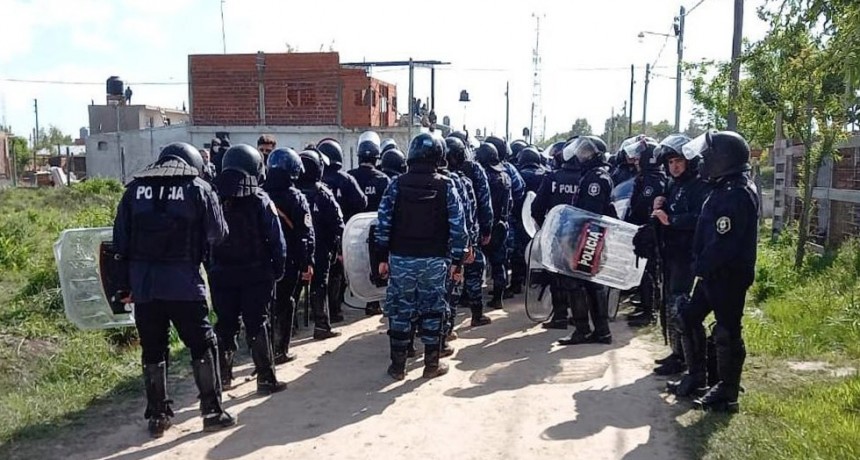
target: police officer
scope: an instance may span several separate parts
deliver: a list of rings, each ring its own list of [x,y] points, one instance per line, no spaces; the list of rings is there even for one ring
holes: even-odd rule
[[[149,435],[158,438],[170,427],[173,414],[167,394],[167,373],[168,339],[170,323],[175,326],[183,343],[190,349],[194,379],[198,388],[204,431],[213,431],[236,424],[236,420],[222,408],[217,359],[217,340],[208,320],[209,311],[206,302],[206,286],[200,274],[200,266],[208,244],[220,243],[227,235],[228,229],[218,199],[209,184],[199,177],[205,165],[197,149],[187,143],[171,143],[162,150],[157,161],[136,175],[128,185],[117,209],[113,232],[113,240],[116,251],[128,264],[129,293],[124,300],[135,303],[135,322],[140,338],[147,405],[144,416],[148,421]]]
[[[550,165],[550,169],[554,170],[559,169],[563,166],[564,162],[562,155],[563,149],[567,143],[567,141],[563,141],[554,143],[548,150],[547,155],[551,160]]]
[[[530,191],[536,193],[547,170],[542,166],[541,156],[535,147],[525,145],[525,142],[520,140],[512,143],[512,149],[517,151],[516,162],[518,170],[524,181],[526,193]],[[530,239],[519,217],[516,221],[512,251],[510,260],[511,268],[511,279],[510,294],[518,294],[522,292],[522,286],[525,282],[527,267],[525,256],[525,251]]]
[[[512,267],[511,260],[515,250],[522,256],[526,245],[517,245],[515,234],[520,224],[523,203],[526,191],[525,182],[516,167],[511,163],[514,159],[510,146],[501,138],[494,136],[488,136],[484,141],[493,145],[498,150],[501,163],[511,180],[511,192],[513,203],[509,220],[508,232],[505,244],[506,252],[506,267]],[[506,299],[522,292],[522,284],[525,278],[524,274],[520,277],[511,279],[511,286],[506,286],[503,294]]]
[[[545,175],[548,171],[543,165],[541,154],[533,147],[529,146],[520,150],[517,161],[518,167],[525,184],[526,192],[530,191],[536,193],[539,189]]]
[[[683,148],[690,140],[686,135],[676,134],[663,139],[657,149],[657,155],[662,161],[671,178],[666,198],[657,198],[652,216],[661,224],[659,233],[662,247],[665,290],[666,321],[671,354],[658,362],[660,366],[654,370],[657,375],[669,375],[685,371],[681,333],[678,327],[677,306],[679,299],[690,290],[693,276],[690,269],[692,261],[692,244],[695,226],[708,192],[708,185],[698,177],[698,167],[700,156],[685,156]]]
[[[323,183],[330,189],[342,211],[344,223],[348,221],[353,215],[364,211],[367,206],[367,199],[354,177],[342,170],[343,162],[342,146],[334,139],[323,139],[317,145],[317,150],[321,155],[329,160],[329,164],[324,167]],[[336,323],[344,320],[341,308],[346,287],[342,258],[339,246],[331,265],[328,288],[328,303],[332,322]]]
[[[572,149],[567,149],[567,157],[562,156],[560,168],[545,175],[532,203],[531,214],[538,224],[543,225],[547,213],[554,207],[558,205],[571,205],[575,202],[580,182],[582,178],[582,169]],[[553,309],[550,318],[542,326],[546,329],[568,329],[568,309],[587,308],[586,304],[576,297],[579,290],[579,282],[574,278],[559,274],[550,274],[550,288],[552,296]],[[584,317],[587,324],[588,310],[581,310],[578,317]]]
[[[406,159],[404,154],[395,147],[392,147],[382,153],[380,164],[381,171],[387,175],[391,179],[392,179],[406,172]]]
[[[327,302],[329,295],[328,285],[331,262],[339,247],[344,228],[343,217],[339,206],[332,193],[322,181],[323,167],[319,152],[308,149],[299,153],[304,171],[299,177],[297,185],[308,201],[311,211],[315,237],[314,274],[311,284],[310,301],[312,306],[315,326],[313,337],[317,340],[323,340],[341,335],[340,332],[332,330]]]
[[[212,163],[216,171],[216,175],[221,173],[223,154],[231,147],[230,141],[228,136],[225,135],[221,137],[216,137],[211,140],[210,146],[210,151]]]
[[[478,163],[467,158],[467,146],[460,138],[453,135],[446,138],[447,154],[449,169],[460,174],[468,181],[474,193],[474,224],[476,233],[470,253],[471,263],[467,258],[464,271],[464,291],[461,299],[470,309],[472,315],[471,326],[476,327],[489,324],[491,319],[483,313],[482,290],[484,271],[486,261],[483,252],[478,248],[489,243],[493,225],[493,210],[490,197],[490,192],[486,174],[483,168]]]
[[[205,149],[200,149],[199,152],[203,160],[203,171],[201,177],[209,183],[212,184],[216,175],[216,170],[214,165],[210,160],[210,154],[209,150]]]
[[[575,156],[582,170],[582,176],[573,201],[573,206],[597,214],[616,217],[615,209],[611,202],[612,181],[608,173],[608,165],[605,160],[606,146],[603,140],[595,136],[581,136],[568,144],[563,150],[562,158],[566,163]],[[608,304],[601,300],[605,297],[603,285],[588,281],[579,281],[584,291],[587,308],[578,306],[578,302],[573,304],[573,321],[576,329],[572,334],[558,341],[562,346],[582,343],[598,343],[609,344],[613,341],[608,322]],[[589,313],[595,330],[590,329],[588,319]]]
[[[619,185],[624,182],[633,178],[636,176],[636,168],[635,163],[626,153],[624,148],[632,143],[637,138],[631,138],[624,141],[618,151],[613,158],[613,164],[610,170],[611,177],[615,185]]]
[[[389,177],[375,167],[381,155],[380,147],[376,141],[367,139],[360,141],[357,147],[357,156],[359,163],[359,167],[347,172],[354,177],[360,188],[364,193],[367,198],[368,203],[366,211],[371,212],[377,211],[383,193],[390,182]],[[383,313],[379,302],[368,302],[365,308],[366,315],[370,316]]]
[[[380,150],[382,154],[383,154],[389,150],[394,149],[399,151],[398,146],[396,142],[393,138],[386,138],[381,141],[380,146]]]
[[[510,146],[511,156],[509,160],[512,163],[518,168],[521,166],[519,162],[519,155],[521,151],[529,146],[529,144],[523,140],[519,139],[511,142]]]
[[[269,319],[269,306],[275,284],[284,274],[286,246],[274,203],[258,185],[264,169],[262,155],[254,148],[245,144],[237,144],[224,153],[222,168],[216,183],[226,221],[230,227],[230,233],[224,241],[211,247],[208,269],[213,305],[218,317],[215,327],[219,342],[222,384],[226,389],[231,387],[233,356],[237,348],[236,340],[240,327],[239,318],[241,317],[256,373],[258,394],[266,395],[286,389],[286,384],[278,381],[275,374]]]
[[[493,282],[493,288],[491,292],[491,299],[486,307],[490,309],[498,309],[502,307],[502,297],[508,281],[507,266],[507,237],[510,217],[514,203],[511,195],[512,181],[501,161],[496,147],[491,143],[483,142],[478,148],[475,154],[477,160],[486,171],[489,186],[494,218],[491,234],[490,241],[482,246],[482,250],[491,267]]]
[[[445,289],[447,277],[459,278],[466,244],[463,212],[457,199],[453,182],[435,172],[442,153],[441,144],[430,135],[425,133],[415,137],[410,144],[407,160],[408,172],[396,178],[386,190],[379,207],[376,243],[381,253],[387,255],[388,263],[380,262],[379,273],[390,277],[386,301],[389,312],[389,332],[392,359],[387,373],[396,380],[404,380],[408,344],[413,320],[418,319],[419,335],[425,346],[423,377],[432,378],[448,373],[447,364],[440,363],[441,343],[446,312]]]
[[[758,226],[758,200],[757,193],[746,173],[750,170],[748,145],[742,136],[730,131],[711,131],[700,136],[685,146],[688,152],[703,156],[699,175],[712,184],[713,189],[705,202],[697,223],[693,244],[693,294],[690,302],[681,304],[680,314],[684,327],[685,346],[692,344],[687,374],[677,389],[697,388],[704,385],[705,353],[703,319],[713,310],[716,321],[714,335],[719,381],[702,397],[694,401],[695,407],[706,410],[733,412],[738,410],[738,396],[743,365],[746,355],[741,326],[746,292],[754,280]]]
[[[649,254],[645,272],[639,287],[640,303],[638,311],[629,316],[628,325],[632,327],[648,326],[654,322],[654,302],[659,284],[658,280],[661,275],[659,265],[660,254],[655,240],[656,232],[651,216],[654,209],[654,202],[659,197],[665,197],[667,189],[667,179],[663,169],[663,165],[656,152],[657,142],[641,134],[624,148],[627,156],[632,159],[637,170],[633,191],[624,221],[640,226],[649,226],[640,230],[641,241],[650,248],[641,251]]]
[[[283,278],[277,283],[273,312],[273,346],[275,363],[280,364],[294,360],[296,356],[289,349],[296,309],[296,299],[299,295],[299,282],[309,283],[313,277],[315,238],[310,208],[305,196],[295,187],[294,183],[304,170],[301,160],[296,152],[290,148],[278,148],[270,153],[267,160],[267,180],[263,187],[274,203],[283,229],[288,251],[288,255]]]

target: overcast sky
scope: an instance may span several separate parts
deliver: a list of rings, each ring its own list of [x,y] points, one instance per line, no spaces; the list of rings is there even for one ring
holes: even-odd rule
[[[225,0],[223,4],[227,53],[283,52],[287,43],[301,51],[337,50],[342,62],[416,59],[452,62],[436,72],[436,103],[439,119],[448,114],[456,126],[463,124],[501,134],[505,131],[505,82],[511,85],[511,129],[515,138],[529,122],[532,97],[532,50],[535,46],[536,12],[541,18],[542,96],[547,135],[567,130],[575,118],[586,117],[599,135],[614,106],[617,113],[629,96],[630,64],[637,65],[634,120],[641,120],[645,63],[657,64],[649,92],[648,121],[674,120],[676,41],[652,35],[638,41],[639,31],[669,33],[680,6],[693,8],[700,0],[588,0],[496,2],[474,0],[419,2],[397,0],[347,1]],[[29,133],[34,125],[33,98],[39,98],[39,126],[53,124],[76,137],[79,128],[87,125],[87,106],[91,99],[104,104],[105,81],[109,75],[119,75],[134,89],[133,103],[177,107],[187,104],[187,54],[222,53],[220,0],[0,0],[5,38],[0,50],[0,118],[18,134]],[[733,0],[705,0],[686,17],[685,62],[707,59],[728,60],[731,52]],[[397,84],[401,112],[407,112],[408,72],[404,69],[376,69],[371,75]],[[767,27],[754,14],[761,0],[747,0],[743,34],[750,39],[761,39]],[[416,97],[429,97],[430,70],[416,69]],[[682,129],[688,122],[691,105],[685,93],[682,109]],[[69,85],[15,82],[11,79],[77,82]],[[472,101],[466,107],[457,101],[461,89],[469,91]]]

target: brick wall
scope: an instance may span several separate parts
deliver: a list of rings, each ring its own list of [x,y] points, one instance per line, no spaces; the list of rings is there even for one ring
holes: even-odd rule
[[[262,125],[275,126],[308,126],[341,125],[347,127],[391,126],[396,118],[395,105],[390,101],[397,96],[394,86],[368,77],[364,70],[341,68],[338,53],[277,53],[279,54],[189,55],[189,86],[192,121],[194,125],[211,126],[225,125],[244,126]],[[264,86],[265,120],[261,117],[259,84],[262,80]],[[262,73],[258,71],[258,59],[262,59],[264,66]],[[388,96],[385,103],[380,102],[384,93]]]

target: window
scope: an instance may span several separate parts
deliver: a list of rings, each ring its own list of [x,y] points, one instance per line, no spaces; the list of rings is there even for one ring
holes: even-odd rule
[[[361,106],[365,105],[364,100],[366,91],[364,90],[355,90],[354,93],[354,105],[357,106]]]
[[[108,149],[108,145],[106,141],[99,141],[97,146],[97,150],[101,151],[105,151]]]
[[[308,82],[298,82],[287,85],[286,90],[286,102],[288,107],[307,107],[317,105],[315,88],[314,83]]]

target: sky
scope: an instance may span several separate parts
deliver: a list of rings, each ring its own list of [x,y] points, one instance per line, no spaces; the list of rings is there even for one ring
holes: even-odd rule
[[[309,52],[332,49],[340,53],[341,62],[399,60],[438,60],[452,63],[436,70],[436,111],[440,118],[450,116],[452,124],[503,135],[505,130],[505,84],[510,83],[510,126],[515,139],[530,122],[533,84],[532,52],[536,43],[536,22],[540,17],[541,97],[547,137],[557,132],[566,132],[576,118],[586,118],[599,135],[613,108],[618,114],[630,94],[630,64],[637,66],[633,109],[635,121],[642,118],[645,63],[656,65],[649,88],[647,120],[674,120],[676,40],[650,35],[639,41],[639,31],[671,33],[673,20],[682,5],[687,8],[684,61],[728,60],[731,56],[733,0],[538,0],[526,2],[455,1],[445,0],[423,3],[394,0],[351,1],[215,0],[0,0],[0,11],[4,11],[4,42],[0,49],[0,124],[11,126],[15,134],[28,136],[35,124],[34,99],[38,99],[40,126],[54,125],[75,137],[87,123],[87,104],[105,102],[105,79],[118,74],[133,88],[133,103],[178,108],[187,103],[187,55],[221,53],[226,42],[226,53],[284,52],[288,46]],[[399,112],[408,112],[408,70],[377,67],[371,76],[397,84]],[[752,41],[763,37],[767,28],[754,13],[762,0],[747,0],[743,35]],[[430,71],[418,68],[415,72],[415,96],[430,97]],[[686,127],[692,108],[685,82],[681,126]],[[464,88],[472,101],[462,105],[458,96]],[[222,6],[226,41],[222,42]],[[541,119],[534,126],[540,132]]]

